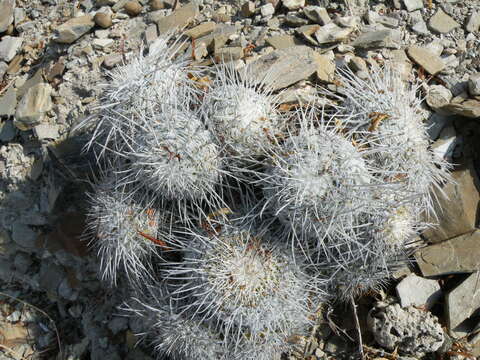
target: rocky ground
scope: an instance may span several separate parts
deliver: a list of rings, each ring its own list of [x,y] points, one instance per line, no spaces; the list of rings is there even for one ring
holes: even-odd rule
[[[106,288],[97,278],[98,259],[80,239],[83,229],[84,190],[88,188],[89,161],[80,153],[86,138],[74,131],[75,125],[95,111],[108,71],[149,46],[158,36],[176,28],[186,28],[186,51],[191,52],[193,61],[207,66],[216,61],[234,61],[237,67],[254,62],[253,71],[273,69],[278,75],[270,84],[276,89],[287,89],[282,98],[286,105],[310,99],[320,86],[337,91],[336,68],[348,66],[360,77],[391,60],[408,81],[420,80],[420,90],[425,98],[424,117],[429,124],[434,150],[455,164],[454,182],[442,188],[451,197],[439,203],[439,228],[427,231],[418,238],[425,246],[416,252],[411,266],[400,271],[385,292],[360,299],[358,308],[366,358],[381,359],[441,358],[462,359],[480,357],[480,230],[476,230],[479,198],[476,170],[480,169],[478,146],[480,106],[480,3],[476,0],[346,0],[342,1],[306,0],[196,0],[190,3],[173,0],[0,0],[0,251],[0,359],[148,359],[156,357],[149,347],[135,347],[135,335],[141,327],[120,315],[121,290]],[[355,328],[351,308],[340,306],[325,313],[315,337],[296,358],[315,359],[335,359],[357,355]]]

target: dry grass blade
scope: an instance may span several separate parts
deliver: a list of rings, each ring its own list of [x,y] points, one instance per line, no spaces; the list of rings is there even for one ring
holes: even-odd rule
[[[48,318],[53,325],[56,336],[59,352],[60,356],[61,355],[63,354],[62,347],[59,334],[58,329],[54,320],[46,312],[39,308],[25,301],[0,291],[0,295],[21,303],[34,309],[39,312],[43,315]]]
[[[26,358],[22,356],[17,353],[12,349],[4,345],[0,344],[0,349],[2,349],[8,351],[8,353],[12,354],[12,357],[13,355],[15,359],[22,360],[27,360]]]

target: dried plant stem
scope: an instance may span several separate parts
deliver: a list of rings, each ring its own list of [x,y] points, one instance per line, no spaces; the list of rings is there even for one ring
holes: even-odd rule
[[[362,360],[366,358],[365,357],[363,349],[363,341],[362,337],[360,324],[357,312],[357,306],[354,299],[353,295],[350,296],[352,310],[353,308],[353,312],[358,339],[358,349]]]
[[[18,298],[12,296],[0,291],[0,295],[3,296],[7,297],[11,299],[19,302],[36,310],[42,314],[50,320],[53,325],[56,335],[59,352],[61,354],[63,353],[59,334],[57,327],[54,320],[44,311],[37,307],[25,301]]]
[[[6,350],[8,353],[15,357],[15,359],[27,360],[26,358],[20,355],[12,349],[4,345],[0,344],[0,349]]]

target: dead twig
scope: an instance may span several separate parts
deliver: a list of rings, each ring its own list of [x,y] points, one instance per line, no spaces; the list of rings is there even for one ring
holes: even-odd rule
[[[0,349],[2,349],[7,351],[16,359],[28,360],[26,358],[16,352],[12,349],[2,344],[0,344]]]
[[[362,360],[365,359],[365,355],[363,349],[363,341],[362,337],[360,324],[357,312],[357,306],[354,299],[353,295],[350,296],[350,297],[352,309],[353,309],[353,313],[357,332],[358,342],[358,347],[360,355]]]
[[[46,312],[39,308],[25,301],[0,291],[0,295],[3,296],[7,297],[15,301],[17,301],[21,303],[34,309],[42,314],[50,320],[50,321],[53,325],[56,336],[59,352],[59,353],[62,357],[63,352],[62,348],[59,334],[58,329],[55,322]]]

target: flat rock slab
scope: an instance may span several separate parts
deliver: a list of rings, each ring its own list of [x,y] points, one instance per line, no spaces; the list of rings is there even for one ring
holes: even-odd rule
[[[4,36],[0,42],[0,60],[2,60],[6,62],[10,62],[15,56],[20,48],[23,42],[23,38],[19,37]]]
[[[460,26],[454,19],[447,14],[440,8],[439,8],[435,15],[431,17],[428,23],[429,28],[433,31],[437,33],[443,34],[447,33]]]
[[[17,100],[16,91],[14,87],[10,87],[7,91],[0,99],[0,116],[13,116],[15,113],[16,106],[17,104]]]
[[[396,30],[388,30],[380,30],[376,31],[366,32],[360,35],[351,45],[357,48],[363,48],[363,49],[384,47],[397,49],[399,47],[401,36],[400,32]]]
[[[480,101],[472,99],[459,103],[451,103],[443,107],[442,110],[465,117],[475,119],[480,118]]]
[[[399,297],[401,306],[404,308],[412,305],[415,306],[424,306],[429,310],[441,296],[441,290],[437,280],[426,279],[413,274],[411,274],[403,279],[396,287],[397,296]]]
[[[419,250],[415,253],[415,257],[419,266],[423,276],[435,276],[459,273],[469,273],[480,269],[480,229],[437,244],[431,245],[425,248]]]
[[[480,308],[480,272],[476,271],[470,275],[470,276],[454,289],[446,296],[446,313],[449,330],[454,331],[461,323],[472,315],[476,310]]]
[[[277,90],[285,88],[299,81],[306,79],[317,71],[318,65],[315,52],[307,46],[295,46],[284,49],[277,50],[262,56],[253,62],[248,67],[248,75],[257,80],[271,86],[272,90]]]
[[[53,104],[51,98],[52,89],[50,85],[45,83],[41,83],[32,87],[24,94],[17,107],[15,115],[15,126],[21,130],[28,130],[40,122],[42,116],[52,108]]]
[[[68,44],[72,43],[82,36],[88,32],[93,28],[95,24],[91,15],[85,15],[83,16],[76,17],[69,20],[55,29],[55,36],[53,40],[59,43],[63,43]]]
[[[473,164],[470,164],[451,173],[453,181],[449,182],[440,189],[435,189],[434,194],[438,200],[434,205],[436,217],[427,219],[428,222],[440,224],[427,230],[422,233],[430,242],[437,243],[475,230],[477,215],[477,210],[480,200],[480,196],[478,190],[478,179]]]
[[[275,35],[277,36],[272,36],[268,38],[265,39],[266,43],[278,50],[279,49],[283,49],[302,44],[302,41],[301,41],[294,36],[290,35]]]
[[[14,10],[16,5],[16,1],[14,0],[0,0],[0,33],[2,33],[6,31],[9,25],[13,23],[14,17]]]
[[[199,9],[197,4],[191,2],[181,7],[168,16],[164,16],[154,19],[158,27],[159,34],[163,35],[169,31],[177,29],[181,29],[188,25],[199,13]]]
[[[205,22],[185,32],[185,35],[188,36],[193,39],[196,39],[209,34],[213,32],[217,26],[215,22]]]
[[[424,68],[429,74],[434,75],[441,71],[445,68],[445,64],[440,57],[436,55],[428,49],[426,48],[414,45],[409,47],[407,51],[408,56],[416,63]]]

